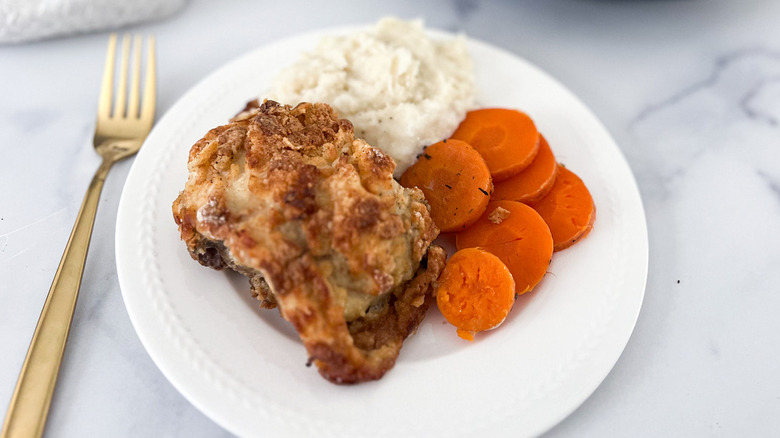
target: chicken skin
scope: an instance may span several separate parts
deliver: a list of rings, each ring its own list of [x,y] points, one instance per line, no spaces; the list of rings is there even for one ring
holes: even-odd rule
[[[282,317],[293,325],[308,352],[308,364],[315,363],[321,375],[333,383],[354,383],[381,378],[393,366],[406,337],[416,331],[433,299],[432,288],[444,265],[446,255],[440,247],[431,244],[438,234],[421,191],[402,187],[392,178],[395,162],[379,150],[354,137],[352,123],[342,119],[326,104],[302,103],[293,108],[269,100],[259,105],[250,105],[228,124],[211,130],[191,148],[188,165],[189,176],[185,187],[173,204],[173,215],[191,256],[201,264],[217,269],[229,268],[249,277],[251,290],[264,308],[278,307]]]

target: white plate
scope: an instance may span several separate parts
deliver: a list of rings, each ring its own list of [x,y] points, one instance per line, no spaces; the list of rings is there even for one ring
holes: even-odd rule
[[[308,355],[289,324],[275,311],[260,310],[249,294],[247,281],[240,276],[203,268],[189,257],[172,218],[171,204],[185,183],[188,148],[211,128],[226,122],[246,101],[264,90],[279,67],[292,63],[301,51],[314,45],[323,33],[312,33],[265,46],[216,71],[181,98],[157,124],[137,157],[128,178],[119,207],[116,242],[119,281],[131,320],[150,356],[175,387],[198,408],[227,429],[241,436],[308,436],[331,437],[533,436],[543,433],[571,413],[594,391],[616,362],[632,332],[644,294],[648,256],[646,223],[639,194],[629,167],[605,128],[577,98],[544,72],[512,54],[472,39],[467,43],[475,61],[479,105],[521,108],[533,117],[559,159],[586,181],[597,206],[597,219],[590,235],[573,247],[554,255],[548,274],[534,292],[522,296],[501,329],[479,335],[474,343],[462,341],[435,308],[405,345],[394,368],[379,381],[350,386],[334,386],[305,364]]]

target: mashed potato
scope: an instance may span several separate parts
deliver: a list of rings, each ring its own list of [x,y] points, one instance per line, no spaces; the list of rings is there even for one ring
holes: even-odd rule
[[[473,104],[474,94],[473,65],[463,37],[445,40],[431,39],[425,34],[421,20],[407,22],[387,17],[369,29],[347,35],[324,37],[315,50],[304,54],[300,60],[282,72],[275,80],[267,97],[286,104],[294,105],[300,102],[326,102],[336,109],[340,117],[349,119],[354,125],[356,135],[390,155],[396,162],[396,178],[413,163],[423,147],[449,137]]]

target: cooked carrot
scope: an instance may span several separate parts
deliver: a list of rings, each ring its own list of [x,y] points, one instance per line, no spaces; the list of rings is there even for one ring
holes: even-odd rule
[[[476,332],[493,329],[503,322],[515,302],[515,283],[509,270],[499,258],[489,252],[476,248],[468,248],[456,252],[447,262],[436,285],[437,304],[444,317],[457,328],[457,333],[461,338],[472,341]]]
[[[518,173],[530,165],[538,151],[539,135],[535,124],[527,114],[516,110],[497,108],[489,108],[470,111],[451,137],[468,143],[480,153],[489,167],[494,182],[500,181]]]
[[[539,151],[531,164],[519,173],[495,185],[495,189],[491,200],[511,200],[529,204],[537,201],[544,197],[551,189],[555,180],[557,165],[554,155],[549,145],[544,137],[540,135]]]
[[[448,232],[462,230],[477,220],[484,212],[493,190],[493,186],[489,170],[485,162],[478,152],[467,143],[457,140],[445,140],[426,148],[416,163],[406,170],[399,180],[404,187],[419,187],[430,205],[431,216],[435,224],[444,232]]]
[[[531,205],[540,215],[547,224],[552,234],[555,252],[569,247],[579,240],[586,236],[591,229],[595,219],[595,204],[586,186],[578,176],[566,168],[559,165],[555,182],[549,193],[542,199]]]
[[[530,290],[539,283],[547,271],[553,251],[553,241],[549,228],[539,214],[532,208],[519,202],[502,200],[489,203],[485,214],[472,226],[456,235],[456,245],[457,249],[479,247],[499,257],[506,265],[512,274],[516,284],[516,294],[522,294]],[[489,216],[497,207],[510,211],[499,223],[490,222]]]

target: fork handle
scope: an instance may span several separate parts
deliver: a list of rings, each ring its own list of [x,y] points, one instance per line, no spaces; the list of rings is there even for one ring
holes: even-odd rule
[[[108,171],[113,163],[113,160],[103,160],[88,188],[41,313],[16,385],[5,419],[0,438],[39,437],[43,434],[45,424],[61,363],[74,312],[100,196]]]

